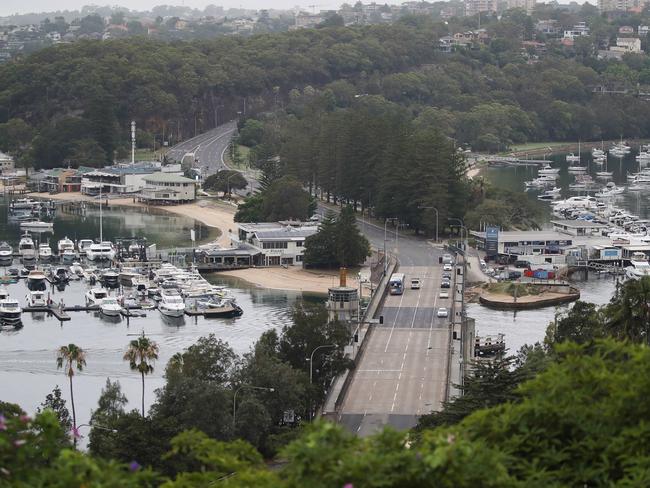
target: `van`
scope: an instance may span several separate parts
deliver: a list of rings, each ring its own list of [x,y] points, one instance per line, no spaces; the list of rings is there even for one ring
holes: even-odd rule
[[[411,281],[411,289],[420,289],[421,287],[421,280],[418,278],[412,278]]]

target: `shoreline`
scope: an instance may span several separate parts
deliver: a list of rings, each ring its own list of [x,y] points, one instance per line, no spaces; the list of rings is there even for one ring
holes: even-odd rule
[[[338,271],[320,271],[316,272],[293,266],[288,268],[277,267],[261,268],[251,268],[240,270],[218,272],[214,274],[238,278],[256,287],[280,290],[324,294],[328,294],[328,288],[338,285]],[[155,208],[166,212],[191,218],[200,222],[207,226],[219,229],[221,233],[216,242],[223,248],[230,248],[231,244],[229,236],[232,231],[236,231],[236,224],[234,218],[236,207],[224,203],[202,199],[192,203],[173,206],[163,206],[149,205],[139,202],[133,202],[132,197],[108,199],[109,205],[144,208]],[[53,195],[47,195],[39,193],[28,193],[25,197],[45,199],[66,202],[84,201],[92,203],[98,203],[97,199],[88,197],[79,193],[61,193]],[[355,276],[348,276],[348,285],[358,287],[358,281]]]

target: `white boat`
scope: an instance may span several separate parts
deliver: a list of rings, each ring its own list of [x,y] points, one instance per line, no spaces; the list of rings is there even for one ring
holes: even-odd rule
[[[636,156],[636,160],[639,161],[645,161],[650,160],[650,152],[644,151],[642,151]]]
[[[19,305],[18,301],[10,298],[6,298],[1,300],[0,301],[0,321],[7,324],[18,324],[21,320],[21,316],[22,310]]]
[[[161,300],[158,306],[160,312],[164,315],[171,317],[180,317],[184,315],[185,309],[185,304],[182,298],[179,294],[166,291],[161,294]]]
[[[625,189],[621,187],[617,187],[614,182],[609,182],[602,190],[594,195],[597,198],[606,198],[613,197],[619,195],[625,191]]]
[[[99,244],[93,244],[89,246],[86,250],[86,258],[92,261],[101,260],[107,260],[112,261],[115,257],[115,251],[112,246],[110,242],[103,242]]]
[[[20,223],[20,229],[39,230],[48,230],[53,229],[53,222],[47,222],[36,220],[30,221],[24,221]]]
[[[586,167],[582,166],[569,166],[567,169],[567,170],[570,174],[581,173],[586,173],[587,169]]]
[[[25,257],[25,255],[29,255],[35,258],[35,246],[33,240],[29,234],[24,234],[21,238],[19,242],[18,250],[21,257]]]
[[[559,173],[560,169],[558,168],[553,168],[547,163],[544,167],[538,170],[538,175],[555,175]]]
[[[39,205],[39,201],[28,198],[21,198],[14,200],[10,203],[10,207],[12,210],[17,209],[31,209]]]
[[[96,287],[89,290],[85,295],[86,303],[92,305],[99,305],[102,300],[108,297],[108,292],[105,288],[101,287]]]
[[[67,268],[62,266],[54,268],[51,272],[51,280],[56,283],[67,283],[69,280],[69,272]]]
[[[596,172],[596,177],[599,178],[610,178],[613,176],[613,172],[607,171],[599,171],[601,172]]]
[[[573,154],[575,153],[571,153],[566,156],[566,161],[569,162],[579,162],[580,160],[580,156]]]
[[[2,242],[1,244],[0,242],[0,260],[5,261],[11,259],[13,259],[13,250],[11,246],[7,243],[6,242]]]
[[[59,254],[62,255],[66,250],[70,250],[74,251],[75,247],[74,242],[66,236],[62,239],[58,241],[57,249]]]
[[[94,244],[94,241],[90,239],[82,239],[78,241],[78,247],[79,253],[85,254],[88,248],[93,244]]]
[[[83,277],[84,269],[79,262],[75,261],[71,264],[69,268],[70,274],[75,276],[75,277],[79,278]]]
[[[102,299],[99,305],[100,311],[104,315],[112,317],[120,315],[122,308],[115,297],[107,297]]]
[[[40,245],[39,243],[38,253],[39,257],[42,261],[46,261],[52,258],[52,251],[48,243],[41,243]]]
[[[123,286],[132,287],[139,279],[143,277],[141,273],[137,272],[134,268],[123,268],[119,274],[119,281]]]
[[[65,249],[61,255],[63,263],[72,263],[77,259],[77,255],[73,249]]]
[[[101,272],[101,280],[104,285],[111,288],[115,288],[119,286],[119,274],[113,270],[109,269]]]
[[[630,266],[625,268],[625,276],[630,279],[639,279],[646,276],[650,276],[650,264],[647,257],[644,253],[640,252],[634,252],[630,260]]]
[[[47,306],[47,302],[44,291],[36,290],[34,291],[30,291],[26,298],[27,305],[30,307],[43,307]]]
[[[28,288],[32,290],[40,288],[45,287],[46,276],[42,270],[35,269],[31,270],[27,276],[27,284]]]

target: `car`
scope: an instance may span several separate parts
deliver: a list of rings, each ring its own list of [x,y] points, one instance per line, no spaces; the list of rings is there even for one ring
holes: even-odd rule
[[[446,271],[452,271],[452,265],[447,263],[443,265],[443,270]]]
[[[528,261],[524,260],[516,260],[514,264],[515,268],[530,268],[530,264]]]
[[[448,317],[448,312],[447,308],[443,307],[439,307],[437,311],[437,317],[441,318]]]
[[[441,291],[440,290],[439,298],[444,299],[448,299],[449,297],[449,292],[445,290]]]
[[[486,262],[482,259],[480,259],[479,262],[481,269],[484,270],[488,267],[487,266]]]
[[[442,257],[442,262],[445,264],[451,264],[453,263],[453,259],[451,255],[449,254],[444,254]]]
[[[445,279],[449,279],[447,280],[451,279],[451,273],[449,272],[443,272],[442,274],[442,278]]]
[[[441,288],[450,288],[451,285],[449,280],[443,280],[441,283]]]
[[[412,278],[411,281],[411,289],[420,289],[421,287],[421,280],[418,278]]]

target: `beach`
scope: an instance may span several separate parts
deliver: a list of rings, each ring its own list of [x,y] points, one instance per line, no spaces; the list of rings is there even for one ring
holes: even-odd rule
[[[218,273],[222,275],[235,277],[261,288],[307,292],[312,293],[327,293],[329,287],[338,285],[338,271],[307,270],[297,266],[288,267],[252,268]],[[220,235],[217,241],[223,248],[231,247],[229,234],[236,231],[237,227],[234,218],[236,207],[224,202],[209,200],[198,200],[194,203],[171,206],[150,206],[171,213],[195,219],[206,225],[220,230]],[[39,193],[33,193],[25,196],[61,201],[85,201],[98,204],[98,199],[75,193],[61,193],[50,195]],[[114,205],[147,208],[146,204],[136,201],[132,198],[109,198],[108,205]],[[348,276],[348,286],[358,287],[358,281],[355,275]]]

